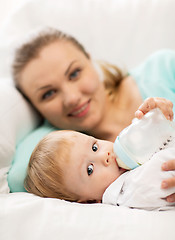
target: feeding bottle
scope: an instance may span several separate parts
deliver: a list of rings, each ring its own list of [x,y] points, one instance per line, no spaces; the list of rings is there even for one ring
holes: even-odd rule
[[[114,151],[119,166],[125,169],[133,169],[144,163],[150,159],[155,153],[164,149],[171,146],[173,139],[175,135],[175,123],[171,121],[166,119],[160,109],[157,108],[152,110],[145,115],[140,119],[135,118],[131,125],[130,125],[122,131],[116,139],[114,143]]]

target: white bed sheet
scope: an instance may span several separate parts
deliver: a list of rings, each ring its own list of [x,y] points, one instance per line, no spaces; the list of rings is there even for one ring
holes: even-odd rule
[[[2,240],[42,240],[48,239],[53,240],[59,239],[60,240],[76,239],[81,240],[114,240],[112,239],[121,240],[154,240],[175,240],[174,222],[175,218],[175,211],[173,210],[161,212],[130,209],[108,205],[98,204],[84,205],[86,204],[71,203],[56,199],[45,199],[26,193],[13,193],[6,195],[0,195],[0,211],[1,215],[0,220],[0,227],[1,231],[0,238]]]

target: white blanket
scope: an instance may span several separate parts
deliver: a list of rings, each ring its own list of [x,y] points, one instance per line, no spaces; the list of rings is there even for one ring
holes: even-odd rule
[[[106,190],[103,196],[103,203],[108,204],[133,208],[149,210],[166,210],[174,208],[175,211],[175,203],[169,203],[164,199],[168,196],[175,193],[175,187],[167,189],[161,189],[161,183],[164,179],[169,178],[175,177],[175,171],[162,171],[161,166],[163,163],[174,158],[175,154],[175,144],[174,146],[158,152],[147,162],[141,166],[134,169],[123,174],[110,185]]]
[[[131,209],[123,207],[116,208],[115,206],[99,204],[86,205],[82,204],[70,203],[56,199],[45,199],[26,193],[14,193],[6,195],[1,195],[0,200],[0,240],[45,240],[49,239],[54,240],[67,240],[71,239],[84,240],[141,240],[175,240],[174,222],[175,216],[175,211],[153,212],[141,210]]]

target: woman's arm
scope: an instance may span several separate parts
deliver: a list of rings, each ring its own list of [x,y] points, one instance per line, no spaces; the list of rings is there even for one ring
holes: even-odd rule
[[[162,170],[164,171],[168,171],[175,170],[175,158],[174,160],[170,160],[162,164]],[[164,180],[163,180],[161,185],[162,189],[166,189],[171,187],[175,187],[175,177],[171,178],[168,179]],[[169,202],[175,202],[175,193],[173,194],[172,194],[165,199]]]
[[[148,98],[143,102],[135,113],[135,116],[139,119],[141,119],[146,113],[155,108],[159,108],[168,120],[173,120],[173,103],[169,100],[164,98],[156,97],[151,97],[153,98]]]

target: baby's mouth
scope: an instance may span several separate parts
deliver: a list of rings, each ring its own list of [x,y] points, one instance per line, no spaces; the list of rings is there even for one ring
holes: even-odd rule
[[[128,170],[126,169],[125,169],[119,166],[117,159],[117,157],[115,157],[115,160],[117,165],[120,172],[123,173],[126,171]]]
[[[127,171],[129,170],[119,167],[119,171],[122,173],[126,172]]]

